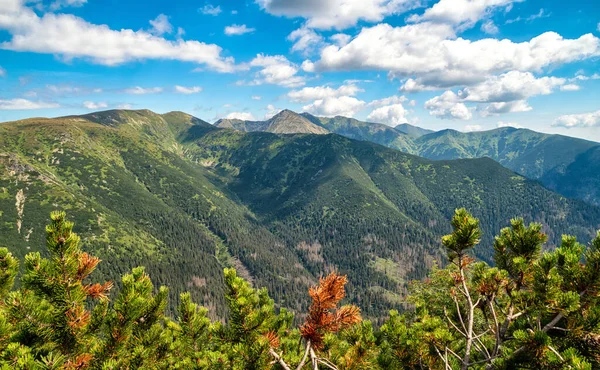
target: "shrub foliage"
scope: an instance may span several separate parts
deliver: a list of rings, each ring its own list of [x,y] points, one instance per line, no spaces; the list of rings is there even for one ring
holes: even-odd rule
[[[46,229],[46,243],[50,258],[42,258],[38,252],[27,254],[20,272],[19,261],[5,248],[0,248],[0,367],[4,369],[317,369],[590,369],[600,368],[600,234],[586,247],[573,237],[564,235],[561,246],[550,252],[542,252],[547,239],[539,224],[526,225],[522,219],[515,219],[494,239],[495,267],[476,261],[470,252],[481,240],[480,222],[464,209],[459,209],[452,220],[453,232],[441,239],[449,261],[448,267],[434,269],[426,280],[412,283],[408,300],[413,308],[401,314],[393,310],[380,329],[362,320],[359,308],[353,305],[342,305],[347,278],[334,272],[321,278],[319,284],[309,290],[309,311],[300,315],[301,326],[294,327],[294,315],[285,309],[277,309],[266,289],[256,289],[230,269],[224,269],[225,293],[229,314],[227,322],[209,320],[208,310],[193,303],[189,293],[181,294],[176,318],[167,316],[168,288],[155,287],[142,266],[122,277],[118,291],[111,296],[112,282],[93,282],[91,276],[101,260],[81,250],[79,238],[63,212],[54,212]],[[19,275],[19,289],[13,288]]]

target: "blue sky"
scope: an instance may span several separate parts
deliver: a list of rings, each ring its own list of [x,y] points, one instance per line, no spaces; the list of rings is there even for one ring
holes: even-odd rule
[[[431,129],[451,128],[466,131],[490,129],[507,125],[600,140],[600,1],[578,0],[314,0],[145,1],[107,0],[0,0],[0,122],[36,116],[60,116],[116,108],[149,109],[159,112],[182,110],[210,122],[227,116],[262,120],[285,108],[326,116],[342,115],[392,125],[407,122]]]

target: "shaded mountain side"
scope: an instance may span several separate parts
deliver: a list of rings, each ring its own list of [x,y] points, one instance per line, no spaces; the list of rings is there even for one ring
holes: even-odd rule
[[[448,161],[431,161],[364,141],[356,141],[336,135],[288,135],[220,129],[178,111],[159,116],[149,111],[109,111],[87,116],[24,120],[0,124],[0,241],[20,256],[43,248],[43,228],[51,209],[65,209],[74,220],[88,250],[114,263],[100,265],[103,276],[112,280],[135,265],[145,265],[156,283],[170,285],[174,305],[180,291],[190,290],[195,300],[209,307],[214,317],[224,317],[222,267],[233,266],[258,286],[266,286],[278,304],[296,311],[304,309],[306,289],[315,283],[321,274],[335,269],[350,276],[350,300],[361,305],[367,317],[383,317],[390,308],[401,308],[408,280],[423,277],[435,261],[443,259],[439,238],[450,230],[449,221],[455,208],[465,206],[481,219],[485,239],[476,253],[489,260],[493,235],[515,215],[542,222],[554,245],[563,233],[572,233],[587,242],[600,225],[600,209],[561,197],[487,159]]]
[[[593,204],[600,205],[600,146],[591,149],[577,156],[575,160],[564,168],[558,167],[547,173],[542,177],[541,181],[551,189],[565,195],[566,196],[581,199]]]

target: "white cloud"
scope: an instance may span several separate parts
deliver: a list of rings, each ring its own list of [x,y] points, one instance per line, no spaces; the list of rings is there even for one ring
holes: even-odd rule
[[[161,93],[163,90],[163,88],[157,87],[147,88],[143,88],[139,86],[135,86],[137,87],[128,88],[123,90],[124,93],[138,95],[152,94]]]
[[[87,3],[87,0],[54,0],[50,5],[50,10],[54,11],[67,7],[80,7]]]
[[[252,98],[251,96],[252,100],[256,100],[258,101],[262,99],[262,97],[260,96],[252,96]]]
[[[315,32],[315,31],[306,27],[302,27],[295,30],[288,36],[288,40],[294,42],[294,44],[292,47],[292,52],[301,52],[306,56],[322,46],[324,41],[323,37]]]
[[[597,26],[597,31],[600,32],[600,21]]]
[[[353,96],[360,92],[365,91],[354,84],[345,84],[336,89],[326,86],[306,87],[302,89],[289,92],[288,96],[292,102],[307,102],[321,99],[345,96]]]
[[[492,20],[488,20],[482,24],[481,29],[484,33],[491,35],[495,35],[495,34],[499,33],[499,30]]]
[[[429,110],[430,115],[445,119],[452,119],[469,120],[473,117],[470,109],[466,107],[464,103],[459,102],[459,97],[451,91],[447,91],[440,95],[428,100],[425,104],[425,108]]]
[[[430,21],[438,23],[446,23],[458,26],[461,28],[466,28],[471,26],[481,19],[485,18],[493,11],[498,8],[512,4],[516,0],[442,0],[426,10],[423,15],[412,15],[408,20],[412,22]]]
[[[400,92],[401,91],[409,93],[417,92],[429,90],[434,90],[438,88],[427,86],[411,78],[408,78],[400,88]]]
[[[0,66],[0,77],[5,77],[7,74],[6,69],[5,69]]]
[[[464,126],[464,131],[467,132],[472,132],[483,131],[483,127],[480,125],[468,125]]]
[[[227,26],[225,27],[224,32],[227,36],[241,35],[254,32],[256,28],[249,28],[244,24],[240,25],[234,24],[233,25]]]
[[[542,7],[539,12],[528,17],[523,18],[519,16],[514,19],[509,19],[504,23],[509,24],[522,21],[529,22],[530,22],[536,19],[549,17],[551,15],[547,13],[546,13],[544,9]]]
[[[118,109],[123,109],[127,110],[132,109],[132,105],[128,103],[122,103],[117,106]]]
[[[259,54],[249,63],[249,67],[261,67],[262,69],[255,74],[255,79],[249,82],[245,81],[237,81],[238,85],[252,85],[272,84],[292,88],[301,86],[305,84],[304,78],[300,76],[297,76],[298,71],[298,67],[289,61],[285,56],[281,55],[272,56]]]
[[[594,112],[578,114],[564,115],[560,116],[554,121],[553,126],[558,127],[572,128],[579,127],[596,127],[600,126],[600,110]]]
[[[231,112],[224,118],[231,119],[235,119],[251,121],[255,121],[256,119],[252,113],[248,112]]]
[[[575,39],[566,39],[554,32],[547,32],[525,42],[516,43],[506,39],[502,40],[488,38],[472,41],[457,37],[451,25],[426,22],[398,27],[383,24],[363,28],[359,34],[345,46],[330,45],[322,49],[319,61],[303,63],[304,70],[318,72],[325,71],[388,70],[393,77],[412,79],[413,86],[406,85],[404,91],[424,90],[425,86],[441,88],[470,85],[484,80],[487,76],[514,70],[524,72],[541,72],[544,68],[582,60],[600,55],[600,39],[591,34],[587,34]]]
[[[368,105],[370,107],[380,107],[388,105],[392,105],[401,104],[407,101],[408,99],[404,96],[391,96],[389,97],[371,101]]]
[[[25,99],[17,98],[19,99],[4,100],[0,100],[0,110],[31,110],[44,109],[57,108],[61,106],[57,103],[38,101],[33,101]]]
[[[199,12],[205,15],[209,15],[216,16],[222,12],[220,6],[216,6],[216,7],[210,4],[207,4],[203,7],[198,9]]]
[[[496,102],[485,105],[478,108],[478,110],[483,117],[493,116],[496,115],[509,113],[524,112],[531,111],[533,108],[527,104],[526,100],[517,100],[519,101],[501,102]]]
[[[254,0],[258,5],[268,13],[275,15],[293,18],[300,17],[306,19],[306,25],[311,28],[322,29],[344,29],[355,25],[359,21],[377,22],[390,15],[403,13],[411,9],[421,6],[421,1],[409,0]]]
[[[264,118],[266,120],[268,120],[282,111],[282,109],[276,108],[274,105],[270,104],[266,107],[267,112],[265,113]]]
[[[337,46],[342,47],[348,44],[352,38],[350,35],[342,33],[338,33],[331,36],[330,35],[330,40],[334,42]]]
[[[579,85],[575,84],[567,84],[560,87],[561,92],[562,91],[576,91],[580,90],[581,87]]]
[[[538,95],[547,95],[552,93],[554,89],[565,84],[566,80],[564,78],[546,77],[536,78],[532,73],[528,72],[511,71],[498,76],[490,76],[483,82],[464,89],[458,93],[459,97],[465,101],[476,102],[508,102],[518,100],[524,100],[530,97]]]
[[[132,61],[151,59],[174,60],[203,64],[211,69],[221,72],[232,72],[235,68],[234,59],[221,57],[222,48],[214,44],[208,44],[197,41],[171,41],[142,30],[134,31],[130,29],[112,30],[106,25],[96,25],[70,14],[61,14],[47,13],[40,17],[31,9],[22,5],[19,0],[4,0],[0,10],[0,30],[8,31],[11,36],[9,40],[0,44],[3,49],[15,51],[43,53],[61,56],[65,60],[83,58],[99,64],[112,66]]]
[[[367,116],[367,120],[373,122],[386,124],[393,127],[403,123],[408,123],[406,116],[408,112],[405,109],[402,104],[393,104],[379,107],[374,110]]]
[[[506,122],[500,121],[497,123],[497,127],[500,128],[508,127],[519,128],[524,128],[520,124],[512,122]]]
[[[90,110],[103,109],[108,107],[108,104],[105,102],[98,102],[86,101],[82,104],[85,108]]]
[[[329,97],[322,99],[318,99],[311,104],[303,106],[303,110],[312,114],[329,117],[338,116],[352,117],[365,107],[365,102],[349,96],[341,96],[339,97]]]
[[[150,20],[149,23],[151,24],[152,28],[150,31],[153,35],[160,36],[164,34],[169,34],[173,32],[173,27],[169,21],[169,17],[163,14],[159,14],[154,20]]]
[[[186,94],[193,94],[201,92],[203,90],[202,87],[196,86],[187,87],[178,85],[177,84],[174,88],[177,93]]]

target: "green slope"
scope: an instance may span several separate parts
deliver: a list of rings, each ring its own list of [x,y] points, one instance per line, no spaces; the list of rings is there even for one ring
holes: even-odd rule
[[[525,129],[519,129],[507,127],[488,131],[465,133],[452,130],[445,130],[423,136],[415,140],[419,155],[432,159],[449,159],[464,158],[489,157],[509,168],[532,179],[540,179],[547,172],[553,169],[573,162],[576,156],[599,144],[594,142],[558,135],[551,135],[540,133]]]
[[[196,300],[209,307],[214,316],[223,317],[221,267],[234,266],[247,278],[268,289],[278,304],[297,310],[304,308],[306,290],[323,273],[336,269],[350,276],[350,299],[360,305],[368,316],[381,317],[391,308],[400,308],[407,281],[421,277],[443,255],[438,238],[449,231],[449,219],[456,207],[469,207],[480,220],[485,233],[479,255],[489,259],[492,235],[516,215],[541,222],[556,233],[549,236],[554,244],[560,239],[559,233],[572,233],[587,241],[600,224],[600,209],[565,199],[487,159],[434,162],[363,141],[352,140],[336,135],[281,135],[259,132],[250,133],[218,128],[178,111],[162,115],[146,111],[107,111],[79,117],[27,120],[0,124],[0,243],[9,246],[19,257],[44,245],[41,230],[51,209],[66,209],[75,222],[88,250],[114,263],[101,265],[103,276],[114,279],[132,266],[144,264],[157,283],[170,285],[173,298],[182,290],[190,290]]]
[[[575,160],[564,168],[558,167],[550,171],[543,176],[541,181],[551,189],[570,197],[582,199],[593,204],[600,205],[600,146],[597,146],[577,156]]]
[[[393,128],[396,130],[402,132],[408,135],[412,138],[415,139],[428,134],[434,133],[436,131],[426,129],[405,123],[397,125]]]
[[[356,140],[368,141],[434,160],[476,158],[489,157],[506,167],[529,178],[542,181],[545,185],[564,195],[584,200],[600,206],[594,185],[600,182],[600,173],[590,171],[578,172],[576,176],[566,176],[568,166],[574,163],[577,157],[592,148],[600,146],[600,143],[559,135],[549,135],[525,129],[518,129],[509,127],[486,131],[465,133],[449,129],[436,132],[408,124],[402,124],[392,128],[386,125],[361,121],[351,118],[337,116],[332,118],[318,117],[305,113],[298,115],[287,110],[286,116],[281,122],[295,122],[301,117],[331,132]],[[249,132],[260,131],[286,133],[308,133],[313,132],[290,123],[285,130],[275,131],[271,129],[271,123],[267,121],[254,122],[234,120],[223,120],[217,123],[219,127],[228,128]]]

